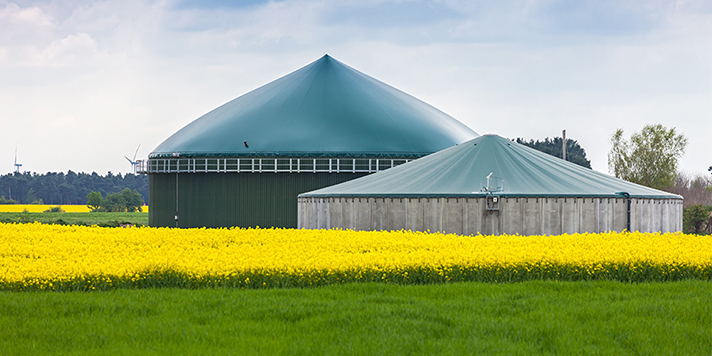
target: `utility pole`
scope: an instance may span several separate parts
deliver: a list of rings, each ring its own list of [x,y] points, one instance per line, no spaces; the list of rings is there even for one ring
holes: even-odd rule
[[[566,160],[566,132],[565,128],[562,132],[563,139],[562,140],[562,156],[563,160]]]

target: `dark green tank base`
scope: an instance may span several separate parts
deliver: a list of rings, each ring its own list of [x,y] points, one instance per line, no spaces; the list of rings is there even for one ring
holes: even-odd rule
[[[174,174],[149,174],[149,225],[155,227],[278,227],[297,228],[297,195],[367,175],[369,173],[182,173]]]

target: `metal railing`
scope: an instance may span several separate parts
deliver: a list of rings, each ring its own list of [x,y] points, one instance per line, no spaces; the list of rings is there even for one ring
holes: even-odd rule
[[[413,160],[412,158],[271,158],[257,157],[255,158],[162,158],[143,160],[137,160],[136,169],[138,174],[169,173],[318,173],[373,173],[397,166]]]

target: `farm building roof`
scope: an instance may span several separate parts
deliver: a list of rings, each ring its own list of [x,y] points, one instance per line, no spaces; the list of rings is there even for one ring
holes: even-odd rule
[[[495,135],[484,135],[469,141],[385,171],[314,191],[300,194],[299,197],[454,197],[494,195],[513,197],[621,197],[621,192],[627,192],[631,197],[644,198],[681,198],[680,196],[632,183],[588,169]]]
[[[165,140],[150,154],[149,158],[168,157],[177,153],[181,156],[308,156],[346,157],[396,155],[408,157],[429,154],[478,136],[474,131],[445,113],[397,89],[377,80],[325,55],[319,59],[285,76],[245,94],[215,109],[192,122]]]

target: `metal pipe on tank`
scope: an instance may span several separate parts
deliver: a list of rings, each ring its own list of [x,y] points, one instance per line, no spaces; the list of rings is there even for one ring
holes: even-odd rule
[[[176,201],[175,212],[175,222],[177,228],[178,226],[179,215],[178,210],[178,195],[179,197],[178,190],[178,173],[176,170],[176,183],[175,181],[176,192],[175,203]]]
[[[623,195],[627,200],[627,231],[630,232],[631,226],[631,197],[629,193],[627,192],[618,192],[615,194]]]

